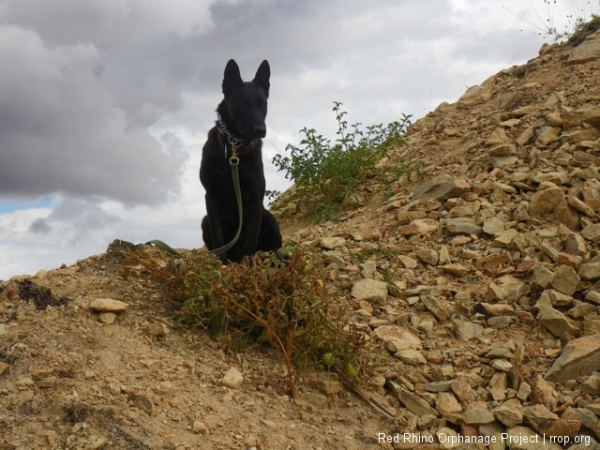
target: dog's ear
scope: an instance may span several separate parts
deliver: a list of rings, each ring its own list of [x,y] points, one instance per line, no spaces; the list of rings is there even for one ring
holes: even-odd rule
[[[235,87],[243,85],[243,80],[242,80],[239,68],[234,59],[230,59],[227,64],[224,73],[224,77],[222,85],[223,95],[227,96]]]
[[[268,61],[264,60],[259,67],[254,78],[253,83],[257,84],[263,88],[268,98],[268,96],[270,85],[269,78],[270,80],[270,67]]]

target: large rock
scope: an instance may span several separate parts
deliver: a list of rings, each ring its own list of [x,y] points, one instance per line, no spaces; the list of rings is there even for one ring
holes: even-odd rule
[[[438,177],[426,182],[413,191],[412,200],[417,200],[425,198],[431,198],[443,200],[459,196],[468,189],[471,187],[466,181],[459,179],[453,179],[446,177]]]
[[[424,236],[429,235],[437,231],[440,225],[438,221],[432,219],[428,219],[418,219],[413,221],[407,225],[401,226],[398,231],[401,235],[408,236]]]
[[[563,190],[561,188],[554,185],[554,187],[550,187],[539,191],[532,195],[529,206],[529,214],[533,217],[538,217],[552,213],[554,210],[565,197]]]
[[[422,349],[422,343],[419,337],[415,335],[405,328],[395,325],[384,325],[374,329],[374,334],[385,343],[387,350],[394,354],[400,351],[409,349],[418,350]]]
[[[417,396],[389,379],[387,385],[394,396],[404,404],[408,411],[420,417],[427,415],[439,416],[438,411],[430,406],[428,402],[422,398]]]
[[[388,288],[386,282],[372,279],[363,279],[356,282],[352,288],[351,295],[358,300],[370,300],[383,301],[387,298]]]
[[[534,307],[539,310],[537,317],[538,322],[548,329],[554,336],[561,338],[568,338],[578,335],[579,330],[573,322],[565,315],[561,312],[553,308],[551,301],[551,295],[541,296]]]
[[[579,45],[573,49],[567,61],[568,64],[581,64],[598,59],[600,58],[600,31],[599,31],[586,37],[586,39]]]
[[[595,371],[600,371],[600,334],[594,334],[570,341],[565,347],[561,355],[547,372],[544,378],[550,381],[564,383],[569,380],[582,376],[589,376]]]
[[[108,298],[102,298],[100,299],[95,299],[90,303],[89,308],[95,311],[102,312],[109,312],[116,313],[125,311],[129,308],[129,304],[121,301]]]
[[[583,200],[586,205],[593,209],[596,213],[600,213],[600,181],[594,178],[593,178],[586,181],[583,186],[582,190]]]

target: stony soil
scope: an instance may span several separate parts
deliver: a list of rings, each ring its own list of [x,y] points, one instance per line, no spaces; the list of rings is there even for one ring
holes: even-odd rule
[[[382,170],[403,160],[424,162],[421,177],[383,186],[376,177],[353,198],[353,204],[339,220],[317,226],[295,221],[294,212],[302,206],[291,202],[278,212],[287,239],[325,254],[329,262],[327,287],[351,299],[351,326],[364,333],[371,347],[380,349],[386,360],[361,382],[364,390],[395,418],[390,419],[330,375],[312,369],[302,374],[295,399],[285,394],[285,369],[273,352],[262,350],[232,351],[219,342],[174,322],[172,308],[152,283],[121,277],[121,253],[115,249],[68,267],[0,282],[0,449],[322,449],[463,448],[524,449],[595,448],[600,437],[600,123],[600,32],[581,42],[541,47],[540,55],[526,64],[499,73],[469,91],[455,104],[443,104],[409,129],[408,146],[397,149],[379,166]],[[156,260],[168,257],[153,249]]]

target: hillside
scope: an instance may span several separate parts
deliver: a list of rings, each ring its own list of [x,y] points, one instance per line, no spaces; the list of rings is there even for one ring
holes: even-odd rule
[[[171,306],[156,285],[143,278],[122,277],[123,251],[115,248],[67,267],[0,282],[0,449],[327,449],[458,448],[529,449],[593,449],[600,437],[600,226],[600,31],[579,42],[543,46],[537,58],[494,75],[453,104],[443,104],[408,129],[409,146],[396,149],[381,166],[403,160],[424,162],[421,177],[400,181],[383,192],[376,179],[361,189],[355,205],[336,221],[315,225],[295,221],[293,203],[279,212],[285,238],[329,258],[327,287],[349,298],[351,325],[382,350],[386,360],[361,385],[395,420],[386,417],[331,375],[313,368],[301,374],[295,399],[285,394],[285,368],[271,350],[232,351],[221,342],[176,323]],[[149,255],[160,263],[170,257],[152,248]]]

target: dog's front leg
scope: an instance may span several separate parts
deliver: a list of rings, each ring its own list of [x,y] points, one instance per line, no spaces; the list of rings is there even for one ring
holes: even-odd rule
[[[211,250],[219,248],[225,245],[222,226],[220,218],[220,212],[218,202],[213,198],[207,194],[205,197],[209,225],[213,248],[208,250]],[[223,264],[227,264],[227,251],[218,256]]]
[[[254,202],[248,207],[244,209],[244,218],[243,229],[244,241],[242,247],[242,256],[251,256],[256,253],[259,234],[261,226],[262,214],[262,202]]]

